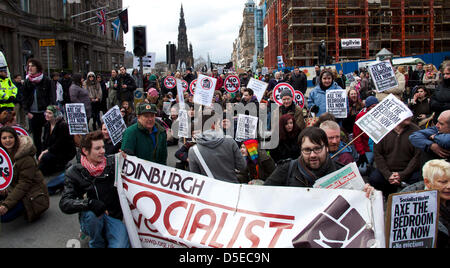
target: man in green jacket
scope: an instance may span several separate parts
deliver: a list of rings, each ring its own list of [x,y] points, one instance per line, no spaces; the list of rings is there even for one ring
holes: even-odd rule
[[[157,107],[153,104],[142,103],[137,107],[136,112],[138,118],[138,122],[130,127],[124,132],[121,150],[128,155],[135,156],[142,159],[164,165],[166,165],[168,153],[167,150],[167,142],[166,129],[156,122]]]

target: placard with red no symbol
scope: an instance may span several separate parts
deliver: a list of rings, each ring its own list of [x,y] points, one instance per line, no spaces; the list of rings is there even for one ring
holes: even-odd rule
[[[19,136],[21,135],[25,136],[29,136],[28,132],[24,129],[22,127],[16,126],[11,127],[16,131]]]
[[[191,94],[194,95],[197,82],[197,79],[196,79],[192,81],[189,88]]]
[[[301,108],[303,109],[305,105],[305,99],[303,93],[300,91],[295,91],[295,95],[294,100],[297,105]]]
[[[0,179],[0,191],[4,190],[9,186],[12,181],[13,175],[13,166],[10,158],[8,154],[4,149],[0,148],[0,174],[1,172]]]
[[[234,93],[238,91],[240,88],[240,80],[238,76],[234,75],[229,75],[225,80],[225,90],[230,93]]]
[[[164,84],[167,89],[171,89],[175,88],[176,84],[176,79],[172,76],[167,76],[164,80]]]
[[[295,91],[293,87],[290,84],[286,83],[281,83],[277,85],[276,85],[274,89],[273,90],[273,98],[276,103],[280,106],[284,105],[283,104],[280,96],[282,92],[284,89],[288,89],[292,91],[292,96],[295,96]]]

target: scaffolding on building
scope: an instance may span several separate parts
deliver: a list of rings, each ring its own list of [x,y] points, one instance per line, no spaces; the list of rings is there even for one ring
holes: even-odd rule
[[[268,45],[265,50],[265,65],[269,67],[276,66],[276,56],[282,56],[288,66],[311,66],[318,63],[318,46],[321,40],[325,40],[327,47],[327,53],[333,63],[366,59],[374,59],[376,54],[383,48],[392,51],[395,57],[403,57],[412,55],[448,51],[450,50],[450,5],[446,4],[446,0],[325,0],[275,0],[268,1],[265,23],[268,33]],[[361,39],[361,49],[342,49],[341,44],[341,39]]]

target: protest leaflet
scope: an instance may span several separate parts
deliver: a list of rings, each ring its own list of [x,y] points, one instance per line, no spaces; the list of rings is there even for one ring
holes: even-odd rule
[[[143,248],[205,248],[283,248],[302,247],[325,248],[337,247],[341,248],[352,247],[385,247],[383,199],[379,191],[370,199],[366,197],[364,192],[351,190],[260,186],[228,183],[197,174],[143,160],[130,156],[125,159],[117,153],[116,166],[116,183],[125,222],[132,247]]]
[[[398,87],[398,82],[395,75],[392,65],[389,61],[385,61],[381,62],[376,62],[368,66],[369,71],[375,85],[377,92],[381,92]]]
[[[343,168],[328,175],[322,178],[317,180],[313,187],[315,188],[334,189],[363,190],[365,185],[364,181],[360,173],[357,165],[353,162]]]
[[[248,115],[240,114],[239,114],[238,118],[236,134],[236,140],[241,141],[249,139],[255,139],[256,137],[257,131],[258,117]]]
[[[388,236],[386,240],[388,248],[432,248],[436,246],[436,240],[438,228],[439,214],[439,197],[437,189],[430,191],[423,191],[408,193],[393,194],[389,196],[387,211],[388,216],[386,233]]]
[[[67,122],[69,126],[70,134],[71,135],[85,135],[89,133],[89,131],[86,113],[85,108],[83,103],[69,103],[67,104],[66,105],[66,110]]]
[[[120,112],[120,108],[117,105],[112,108],[104,115],[103,114],[102,119],[105,124],[108,131],[110,137],[114,146],[121,142],[123,134],[127,128],[127,127],[122,117]]]
[[[411,111],[403,102],[398,99],[392,94],[387,97],[374,108],[370,110],[367,114],[360,118],[356,123],[373,141],[377,144],[391,131],[398,125],[403,121],[408,118],[413,116]]]
[[[217,79],[212,77],[207,76],[200,74],[198,77],[196,86],[195,87],[194,97],[193,101],[195,104],[209,106],[212,104],[212,100],[214,95],[215,87],[216,87]]]
[[[347,97],[346,90],[327,90],[326,93],[326,111],[331,114],[335,116],[337,118],[347,118]]]
[[[252,78],[250,78],[250,80],[247,86],[247,88],[249,88],[253,90],[254,92],[254,94],[257,98],[260,103],[268,86],[268,83]]]
[[[184,92],[185,92],[189,89],[189,85],[185,80],[177,79],[176,78],[177,86],[177,95],[179,99],[179,102],[181,106],[184,106]]]

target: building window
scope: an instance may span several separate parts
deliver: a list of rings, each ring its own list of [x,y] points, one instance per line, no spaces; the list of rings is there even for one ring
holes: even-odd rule
[[[23,11],[29,13],[30,11],[30,0],[21,0],[20,3],[21,3],[21,7]]]

